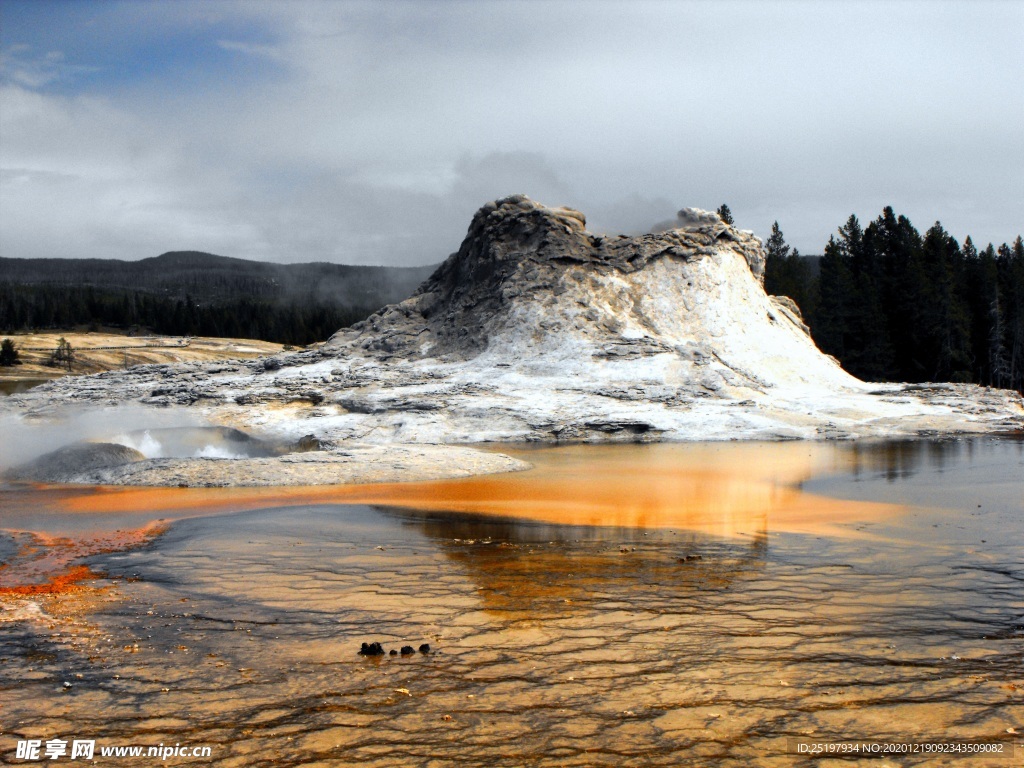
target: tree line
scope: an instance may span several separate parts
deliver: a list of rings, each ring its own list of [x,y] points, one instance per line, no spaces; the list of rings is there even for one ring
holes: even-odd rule
[[[940,381],[969,382],[1024,391],[1024,243],[1019,235],[1012,245],[988,246],[980,251],[968,236],[962,246],[937,222],[922,236],[905,216],[899,216],[888,206],[877,219],[864,228],[853,214],[830,239],[817,265],[788,246],[776,221],[766,245],[765,288],[769,294],[789,296],[800,306],[816,343],[823,351],[836,357],[848,372],[866,381]]]
[[[99,289],[121,290],[181,299],[187,295],[201,305],[243,298],[286,304],[295,301],[307,301],[312,297],[317,303],[343,305],[382,305],[404,300],[436,267],[376,267],[318,263],[284,264],[252,261],[193,251],[180,251],[134,261],[103,259],[44,258],[23,259],[0,257],[0,274],[6,282],[25,285],[92,286]]]
[[[29,285],[0,282],[0,331],[8,332],[110,326],[126,330],[136,328],[163,335],[250,338],[301,346],[326,339],[340,328],[346,327],[368,316],[379,307],[328,304],[314,301],[294,301],[286,303],[243,297],[217,302],[199,303],[190,297],[176,298],[126,290],[51,284]]]

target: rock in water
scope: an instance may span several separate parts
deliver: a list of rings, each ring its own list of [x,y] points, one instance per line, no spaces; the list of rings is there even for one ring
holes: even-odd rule
[[[146,459],[142,453],[132,448],[120,444],[106,443],[78,442],[61,448],[14,468],[6,474],[8,479],[56,483],[73,482],[83,473],[120,466]]]
[[[191,405],[215,420],[252,425],[299,437],[313,431],[325,441],[356,440],[386,444],[532,440],[703,440],[757,438],[834,438],[1004,431],[1024,428],[1024,408],[1018,394],[968,385],[869,385],[848,375],[834,359],[818,351],[792,301],[766,295],[763,288],[764,251],[758,238],[724,223],[715,213],[685,208],[663,231],[631,237],[589,233],[583,213],[567,208],[549,208],[518,195],[488,203],[475,214],[464,242],[411,297],[335,334],[324,347],[242,367],[140,367],[83,379],[67,379],[0,401],[0,406],[38,414],[62,401],[136,401],[157,406]]]
[[[359,651],[358,652],[359,655],[370,656],[383,656],[385,652],[380,642],[373,642],[371,643],[363,642]]]

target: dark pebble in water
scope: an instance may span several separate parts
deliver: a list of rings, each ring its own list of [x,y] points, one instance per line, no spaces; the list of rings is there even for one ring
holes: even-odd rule
[[[412,646],[403,646],[401,649],[401,654],[406,655],[413,654],[415,651]]]
[[[681,558],[678,558],[678,562],[683,563],[702,560],[702,555],[687,555]]]
[[[398,655],[398,651],[394,649],[391,649],[389,653],[390,653],[391,656],[395,656]]]
[[[384,650],[380,642],[369,643],[363,642],[360,649],[359,654],[366,656],[380,656],[385,654]]]
[[[431,649],[429,644],[425,643],[419,646],[419,652],[425,654],[429,653]]]

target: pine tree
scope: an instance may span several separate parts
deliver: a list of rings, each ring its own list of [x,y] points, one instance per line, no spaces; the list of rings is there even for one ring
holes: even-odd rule
[[[997,387],[1004,387],[1009,385],[1011,376],[1011,369],[1009,364],[1003,339],[1004,331],[1002,316],[998,293],[997,291],[990,306],[991,325],[988,340],[988,353],[990,376],[989,383]]]
[[[923,290],[925,275],[921,262],[921,236],[906,217],[896,215],[891,206],[886,206],[879,217],[867,227],[864,233],[864,240],[871,255],[871,265],[876,274],[877,294],[884,320],[890,354],[888,377],[904,381],[921,381],[928,378],[927,366],[920,361],[920,325],[917,320],[918,312],[925,301]]]
[[[786,296],[793,300],[801,310],[806,321],[815,314],[817,286],[815,279],[807,262],[795,247],[791,249],[786,242],[777,221],[772,226],[772,233],[765,245],[766,258],[764,287],[768,294]]]
[[[717,210],[717,213],[724,223],[731,226],[735,223],[730,210],[727,204],[723,203]]]
[[[10,338],[4,338],[0,344],[0,366],[8,367],[20,364],[19,359],[19,353],[15,344]]]
[[[1006,304],[1005,311],[1007,352],[1009,359],[1009,377],[1008,386],[1024,392],[1024,242],[1019,235],[1012,246],[1002,245],[998,252],[998,262]]]
[[[850,372],[861,378],[875,381],[884,380],[892,375],[893,358],[882,294],[882,272],[877,252],[870,238],[865,238],[865,233],[855,215],[851,215],[844,226],[840,227],[838,246],[849,267],[852,278],[852,293],[847,299],[848,334],[844,362]]]
[[[994,327],[997,321],[1001,324],[999,313],[998,279],[994,248],[990,246],[979,253],[970,236],[962,244],[960,260],[962,264],[963,274],[960,286],[960,293],[967,313],[969,325],[969,345],[972,362],[972,382],[993,384],[992,359],[994,335],[1001,337],[1002,331],[995,332]]]
[[[847,356],[847,351],[850,322],[850,305],[853,292],[853,281],[848,262],[835,238],[831,236],[825,248],[820,267],[819,286],[819,308],[817,321],[812,330],[812,334],[822,351],[832,355],[845,363]]]
[[[786,260],[790,252],[790,248],[786,243],[777,220],[772,224],[772,232],[765,244],[765,256],[764,283],[765,291],[770,295],[789,295],[786,291],[785,269],[786,265]]]
[[[969,352],[969,318],[957,290],[960,250],[959,244],[943,228],[939,221],[925,235],[922,250],[926,281],[927,299],[920,308],[919,321],[923,329],[924,354],[929,359],[930,377],[934,381],[969,380],[971,363]]]

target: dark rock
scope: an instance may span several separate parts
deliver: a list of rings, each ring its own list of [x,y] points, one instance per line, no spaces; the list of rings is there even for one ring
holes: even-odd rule
[[[610,359],[629,360],[645,358],[658,354],[675,352],[672,348],[665,344],[652,340],[623,339],[607,344],[602,350],[592,355],[595,359]]]
[[[12,469],[7,475],[8,479],[41,482],[74,482],[76,477],[90,471],[124,465],[145,459],[144,455],[138,451],[120,444],[81,442],[66,446]]]
[[[406,645],[401,648],[401,655],[406,656],[404,655],[409,655],[415,653],[415,649],[411,646]]]
[[[363,641],[358,655],[371,656],[383,656],[385,652],[380,642],[367,643]]]
[[[638,435],[647,433],[652,431],[657,431],[653,426],[645,422],[633,421],[610,421],[596,420],[585,423],[585,425],[588,429],[606,433],[625,433],[633,435]]]
[[[256,405],[272,401],[274,396],[267,392],[249,392],[235,397],[235,402],[240,405]]]
[[[286,402],[296,403],[297,402],[307,402],[313,405],[319,405],[324,402],[325,396],[320,392],[312,390],[306,390],[300,392],[293,396],[288,398]]]
[[[423,654],[429,654],[431,649],[429,644],[424,643],[419,646],[419,652]]]
[[[339,399],[337,403],[350,413],[369,414],[380,414],[393,411],[416,412],[424,412],[442,410],[446,407],[444,403],[405,397],[387,399],[383,398],[374,399],[353,397]]]
[[[330,447],[329,445],[313,434],[309,434],[302,437],[292,446],[292,450],[299,452],[306,452],[323,451]]]
[[[392,656],[396,656],[398,655],[398,651],[394,649],[391,649],[389,653]]]

